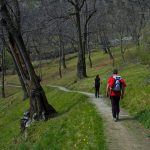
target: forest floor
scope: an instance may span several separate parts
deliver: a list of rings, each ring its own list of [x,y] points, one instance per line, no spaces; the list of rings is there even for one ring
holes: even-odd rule
[[[102,96],[99,98],[95,98],[94,94],[89,93],[85,92],[77,91],[78,92],[88,96],[90,98],[90,102],[94,104],[96,107],[98,113],[100,113],[104,121],[105,130],[104,132],[106,136],[107,144],[109,150],[149,150],[150,146],[150,140],[148,136],[148,132],[150,132],[145,129],[132,117],[126,112],[123,110],[122,109],[120,113],[120,117],[119,121],[115,122],[112,120],[111,109],[107,102],[107,99],[102,97]],[[68,92],[72,92],[71,91],[65,88],[61,87],[58,86],[58,88],[61,90]],[[53,87],[57,87],[57,86],[55,86]]]

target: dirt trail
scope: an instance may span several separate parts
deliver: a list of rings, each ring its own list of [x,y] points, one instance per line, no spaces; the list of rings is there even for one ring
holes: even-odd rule
[[[105,129],[105,133],[107,138],[107,142],[108,148],[110,150],[150,150],[150,138],[148,138],[148,132],[132,117],[127,113],[123,111],[120,112],[120,120],[117,122],[112,121],[111,109],[109,105],[104,101],[106,101],[103,97],[97,98],[95,98],[93,94],[84,92],[76,91],[71,91],[65,88],[56,86],[50,86],[52,87],[56,87],[60,89],[61,90],[68,92],[78,92],[86,95],[90,98],[90,102],[94,104],[96,106],[98,113],[100,113],[104,120]]]
[[[3,85],[6,87],[10,87],[21,88],[21,86],[20,85],[8,84]],[[0,83],[0,88],[2,86]]]

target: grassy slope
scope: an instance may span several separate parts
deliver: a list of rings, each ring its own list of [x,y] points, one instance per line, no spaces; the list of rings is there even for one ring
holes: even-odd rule
[[[61,150],[74,149],[78,150],[85,149],[93,149],[102,150],[106,149],[104,136],[103,131],[103,125],[102,120],[98,114],[93,106],[87,101],[87,97],[80,94],[62,92],[55,89],[45,88],[45,89],[49,102],[55,107],[58,112],[58,116],[49,120],[46,122],[39,122],[33,125],[28,129],[27,134],[28,134],[27,138],[23,138],[20,134],[19,125],[19,120],[23,113],[28,107],[28,101],[21,101],[21,95],[22,94],[18,93],[13,96],[8,98],[4,101],[0,100],[0,132],[1,130],[0,139],[0,149],[15,149],[26,150],[30,149],[41,150],[45,149],[58,150],[63,149]]]
[[[127,83],[126,95],[125,97],[121,102],[122,106],[126,109],[132,114],[137,117],[138,120],[146,127],[150,129],[150,95],[149,90],[150,92],[150,87],[147,83],[146,85],[146,81],[148,78],[150,73],[148,67],[144,65],[137,63],[137,60],[135,48],[130,48],[132,49],[128,49],[125,57],[127,61],[126,64],[121,63],[121,59],[117,48],[113,55],[117,56],[116,63],[116,67],[119,68],[120,73],[126,81]],[[68,69],[67,70],[63,70],[63,78],[61,79],[59,78],[58,73],[58,64],[57,60],[53,61],[49,65],[45,65],[42,69],[43,75],[43,84],[61,85],[73,89],[87,91],[94,92],[93,83],[96,74],[100,74],[102,81],[101,92],[104,96],[105,95],[105,91],[107,80],[113,68],[110,63],[108,56],[103,54],[103,53],[95,51],[96,52],[92,53],[93,67],[92,69],[87,66],[87,68],[88,78],[83,80],[79,82],[73,83],[76,79],[76,65],[77,59],[75,58],[71,59],[67,61],[67,65]],[[11,77],[7,78],[7,82],[16,83],[20,83],[16,80],[16,76],[9,76]]]
[[[122,101],[122,106],[126,109],[132,114],[137,117],[137,118],[145,127],[150,128],[150,95],[149,90],[150,92],[150,87],[146,82],[148,78],[150,73],[147,65],[143,65],[138,63],[137,60],[140,60],[136,57],[137,51],[136,53],[135,48],[131,48],[127,50],[125,57],[125,58],[127,62],[123,64],[119,54],[118,48],[114,53],[115,57],[117,57],[116,62],[116,66],[119,70],[120,73],[126,81],[127,83],[126,95],[124,99]],[[59,79],[57,66],[53,66],[53,64],[50,64],[50,66],[46,66],[43,70],[44,77],[42,78],[46,81],[46,85],[48,83],[55,85],[60,85],[65,86],[71,89],[81,90],[86,91],[94,92],[93,83],[96,74],[100,74],[102,81],[101,92],[104,96],[105,94],[105,90],[107,82],[108,77],[111,75],[111,72],[113,68],[110,61],[109,60],[108,56],[100,52],[94,52],[93,54],[92,52],[93,67],[92,69],[87,66],[87,68],[88,78],[83,80],[79,82],[73,83],[76,79],[76,65],[77,59],[73,59],[67,62],[68,69],[63,72],[63,76],[64,75],[62,79]],[[43,83],[45,84],[44,80]]]

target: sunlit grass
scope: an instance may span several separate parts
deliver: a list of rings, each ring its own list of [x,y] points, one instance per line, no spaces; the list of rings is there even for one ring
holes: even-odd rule
[[[14,149],[12,150],[18,149],[22,150],[27,149],[41,150],[45,149],[50,150],[48,149],[55,150],[67,150],[74,149],[78,150],[85,149],[104,150],[106,149],[104,133],[103,132],[103,125],[101,117],[97,113],[94,106],[88,102],[87,97],[80,94],[74,93],[68,93],[64,92],[54,89],[49,88],[45,88],[46,93],[49,103],[53,105],[58,113],[57,117],[51,119],[45,122],[41,121],[33,124],[31,126],[27,131],[27,135],[26,139],[23,134],[21,136],[19,126],[19,121],[23,113],[29,106],[29,101],[21,101],[20,93],[16,94],[9,98],[4,101],[1,100],[0,107],[0,132],[1,130],[0,139],[0,149]]]
[[[137,53],[140,51],[135,48],[137,47],[131,47],[130,45],[129,49],[126,50],[125,57],[126,62],[124,64],[123,62],[120,53],[119,47],[115,48],[115,50],[113,53],[115,57],[115,68],[118,68],[119,70],[120,75],[126,80],[127,84],[126,93],[125,97],[122,101],[122,107],[126,108],[130,113],[136,116],[138,116],[139,120],[144,123],[146,127],[149,127],[149,122],[146,120],[150,120],[149,114],[150,110],[150,93],[149,95],[150,88],[149,84],[146,83],[149,77],[150,72],[149,71],[148,65],[144,65],[141,61],[140,58],[140,54]],[[99,74],[101,78],[102,82],[101,88],[101,92],[105,97],[105,91],[108,77],[111,75],[113,68],[108,56],[101,51],[96,50],[92,53],[91,57],[92,55],[93,68],[89,68],[88,63],[88,59],[86,59],[87,65],[87,72],[88,78],[85,79],[80,81],[79,80],[77,81],[76,75],[76,71],[77,57],[72,56],[72,59],[69,59],[66,61],[67,67],[66,71],[62,69],[63,78],[61,79],[60,79],[58,71],[58,60],[53,61],[49,64],[47,64],[42,68],[43,80],[42,84],[45,85],[49,84],[54,85],[59,85],[64,86],[71,89],[86,91],[94,92],[94,79],[97,74]],[[10,76],[7,78],[7,82],[12,82],[16,83],[18,82],[16,76]],[[71,58],[71,55],[69,57]]]

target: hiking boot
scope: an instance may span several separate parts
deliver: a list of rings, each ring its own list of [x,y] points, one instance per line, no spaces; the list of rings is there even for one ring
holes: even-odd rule
[[[113,121],[117,122],[117,118],[113,118]]]
[[[119,120],[119,115],[116,115],[116,119]]]

